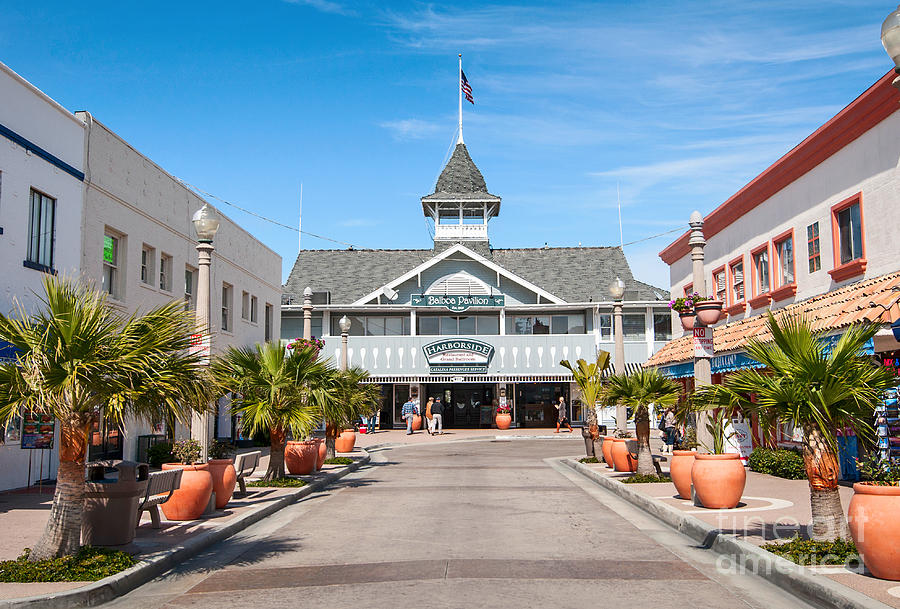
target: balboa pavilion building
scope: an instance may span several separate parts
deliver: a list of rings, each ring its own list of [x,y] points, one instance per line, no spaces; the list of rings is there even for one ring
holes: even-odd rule
[[[341,317],[349,318],[348,364],[365,368],[382,388],[380,428],[401,427],[401,405],[412,397],[423,403],[428,396],[440,397],[445,405],[445,427],[493,427],[495,407],[505,403],[512,408],[514,426],[547,428],[556,424],[558,397],[565,397],[573,422],[582,421],[583,409],[570,373],[558,363],[563,359],[594,359],[599,348],[614,354],[614,304],[622,305],[625,367],[640,365],[671,337],[671,315],[667,306],[668,292],[634,279],[621,247],[548,247],[513,249],[494,248],[489,239],[489,223],[500,214],[501,198],[489,193],[482,175],[461,141],[440,175],[434,193],[421,198],[422,211],[434,224],[434,248],[410,250],[373,249],[301,250],[284,288],[281,331],[283,341],[304,336],[304,308],[311,313],[311,335],[324,340],[327,355],[341,361]],[[620,302],[614,303],[609,289],[618,276],[625,284]]]

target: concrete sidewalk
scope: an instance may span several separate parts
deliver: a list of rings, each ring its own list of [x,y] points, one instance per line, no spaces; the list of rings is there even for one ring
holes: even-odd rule
[[[352,465],[325,465],[319,473],[308,476],[297,476],[310,484],[299,488],[249,488],[247,497],[233,498],[224,509],[192,521],[168,521],[161,512],[162,524],[160,529],[152,529],[149,513],[144,514],[137,529],[134,541],[130,544],[116,548],[134,555],[139,562],[157,562],[175,549],[198,546],[204,537],[215,536],[247,526],[266,514],[307,494],[312,487],[356,469],[361,461],[368,460],[366,453],[359,450],[350,455],[356,462]],[[52,487],[45,487],[42,494],[25,490],[0,494],[0,527],[5,532],[0,538],[0,560],[16,559],[25,548],[36,542],[44,529],[52,502]],[[0,583],[0,606],[5,600],[50,595],[81,588],[96,582],[59,582],[55,583]],[[265,472],[266,464],[261,462],[254,479],[258,479]],[[68,606],[62,603],[57,606]]]
[[[627,488],[655,501],[680,511],[737,538],[758,546],[772,541],[787,540],[798,534],[807,538],[811,519],[808,481],[804,480],[787,480],[747,470],[747,482],[741,504],[736,509],[722,510],[706,509],[695,506],[691,501],[679,498],[673,483],[628,484]],[[900,608],[900,583],[876,579],[862,569],[856,572],[841,566],[822,566],[809,568],[814,572],[855,590],[886,605]],[[622,480],[630,475],[615,472],[604,464],[584,464],[591,470],[611,480]],[[845,513],[853,493],[851,488],[841,486],[840,491]],[[667,474],[667,466],[663,463],[663,469]]]

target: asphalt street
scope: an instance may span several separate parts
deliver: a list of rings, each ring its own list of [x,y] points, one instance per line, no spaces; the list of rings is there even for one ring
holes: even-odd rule
[[[580,437],[562,440],[479,441],[451,442],[436,439],[430,444],[374,451],[371,463],[324,492],[312,496],[260,522],[105,607],[144,609],[197,606],[225,608],[305,606],[402,609],[409,607],[550,607],[749,608],[795,608],[807,606],[753,575],[733,574],[718,568],[715,555],[556,462],[557,457],[577,455],[583,445]]]

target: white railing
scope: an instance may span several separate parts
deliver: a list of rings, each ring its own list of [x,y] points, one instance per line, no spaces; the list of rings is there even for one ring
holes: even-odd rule
[[[445,225],[437,224],[435,228],[435,240],[486,240],[488,235],[486,224],[479,224],[465,225],[455,224]]]

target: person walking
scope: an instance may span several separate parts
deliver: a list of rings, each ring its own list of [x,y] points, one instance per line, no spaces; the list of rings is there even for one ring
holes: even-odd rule
[[[564,396],[560,396],[559,401],[556,407],[558,411],[558,418],[555,433],[560,433],[560,425],[567,427],[569,432],[573,432],[567,413],[567,407]]]
[[[401,419],[406,422],[407,429],[406,434],[410,436],[413,432],[413,424],[417,409],[415,403],[411,398],[405,403],[403,404],[401,412]]]
[[[425,412],[426,420],[426,430],[431,436],[433,433],[433,423],[432,406],[434,401],[434,397],[428,397],[426,404]]]
[[[664,416],[664,427],[665,437],[663,451],[664,452],[672,454],[676,436],[676,419],[673,408],[670,407],[666,409]]]
[[[432,419],[431,423],[432,429],[432,435],[443,435],[442,421],[443,409],[443,405],[441,402],[440,398],[436,398],[431,406]]]

